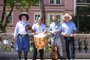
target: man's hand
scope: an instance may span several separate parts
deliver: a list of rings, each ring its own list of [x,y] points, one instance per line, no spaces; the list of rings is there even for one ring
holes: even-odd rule
[[[77,35],[75,34],[71,34],[70,37],[75,37]]]
[[[74,37],[74,34],[71,34],[70,37]]]
[[[53,32],[50,34],[55,35],[56,35],[56,32]]]
[[[77,35],[75,34],[66,34],[62,32],[61,34],[66,37],[75,37]]]
[[[16,42],[17,39],[15,35],[13,38],[13,39],[16,44]]]
[[[68,34],[66,34],[62,32],[61,34],[66,37],[71,36]]]
[[[36,35],[39,33],[35,32],[33,33]]]
[[[43,34],[46,34],[47,32],[48,31],[44,31]]]

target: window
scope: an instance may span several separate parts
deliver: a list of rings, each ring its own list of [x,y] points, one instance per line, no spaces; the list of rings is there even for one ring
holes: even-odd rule
[[[60,22],[61,18],[60,15],[56,15],[58,21]]]
[[[50,0],[50,4],[54,4],[54,0]]]
[[[60,22],[61,20],[61,14],[57,14],[56,12],[56,14],[54,13],[52,14],[48,14],[47,17],[48,18],[47,21],[47,25],[48,27],[51,22],[52,24],[52,16],[56,15],[54,16],[56,16],[58,21]]]
[[[49,0],[50,2],[50,4],[60,4],[60,1],[62,0]]]
[[[77,0],[78,3],[82,2],[85,3],[90,3],[90,0]]]
[[[60,15],[56,15],[57,19],[57,21],[61,22],[60,21]],[[51,24],[52,21],[52,16],[53,16],[55,15],[50,15],[50,19],[49,17],[50,21]]]
[[[54,15],[50,15],[49,20],[50,18],[50,24],[52,21],[52,16]]]
[[[56,0],[56,4],[60,4],[60,0]]]
[[[39,17],[41,16],[39,15],[35,15],[35,22],[37,22]]]
[[[38,21],[39,16],[40,18],[40,13],[35,13],[34,16],[34,22],[37,23]]]

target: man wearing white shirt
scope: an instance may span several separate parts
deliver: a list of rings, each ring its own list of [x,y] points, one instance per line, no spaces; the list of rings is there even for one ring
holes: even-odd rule
[[[30,41],[28,34],[28,33],[25,28],[25,26],[30,25],[28,21],[29,17],[27,14],[22,14],[19,16],[19,20],[21,21],[17,22],[14,33],[14,40],[16,40],[16,49],[18,53],[19,60],[21,60],[21,56],[22,50],[24,52],[24,56],[25,60],[27,60],[27,56],[29,49],[30,44],[29,43],[29,39]]]
[[[45,34],[46,32],[46,26],[43,22],[41,17],[38,18],[38,23],[34,24],[32,27],[33,30],[35,35],[40,33]],[[34,51],[33,56],[33,60],[36,60],[37,56],[37,50],[39,50],[35,47],[35,43],[34,45]],[[44,49],[39,49],[40,55],[40,59],[43,60],[44,60]]]

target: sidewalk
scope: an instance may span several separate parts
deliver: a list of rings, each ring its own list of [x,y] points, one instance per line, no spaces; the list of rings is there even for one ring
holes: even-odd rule
[[[18,56],[17,52],[0,52],[0,58],[13,58],[17,58]],[[86,53],[76,53],[76,59],[86,59],[84,60],[89,59],[90,60],[90,51]],[[47,52],[44,54],[44,58],[46,58],[50,59],[50,53]],[[29,53],[28,56],[29,59],[33,58],[32,57],[32,53]],[[22,57],[23,57],[23,56],[22,55]],[[0,60],[1,60],[2,59],[0,59]]]
[[[77,60],[90,60],[90,59],[74,59]],[[51,59],[44,59],[47,60],[53,60]],[[29,59],[27,60],[31,60],[33,59]],[[41,59],[36,59],[39,60]],[[24,60],[23,58],[22,60]],[[59,58],[58,60],[60,60]]]

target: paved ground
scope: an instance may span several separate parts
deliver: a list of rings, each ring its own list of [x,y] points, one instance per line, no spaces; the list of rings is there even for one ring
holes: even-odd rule
[[[17,57],[18,57],[17,52],[0,52],[0,60],[18,60]],[[82,52],[84,53],[78,53],[77,51],[76,55],[76,59],[74,60],[90,60],[90,51],[89,51],[86,53]],[[51,60],[50,57],[50,53],[45,53],[44,58],[45,56],[45,60]],[[29,59],[27,60],[32,60],[32,53],[29,53],[28,56]],[[41,59],[36,59],[39,60]],[[21,57],[23,58],[23,56]],[[25,59],[21,59],[23,60]]]
[[[19,60],[17,59],[0,59],[1,60]],[[73,59],[76,60],[90,60],[90,59]],[[47,60],[53,60],[51,59],[44,59]],[[33,59],[29,59],[27,60],[31,60]],[[39,60],[41,59],[36,59]],[[24,60],[23,58],[22,60]],[[58,60],[60,60],[59,58]],[[66,60],[68,60],[67,58]],[[71,60],[72,60],[72,59],[71,58]]]
[[[18,57],[17,52],[0,52],[0,58],[16,58]],[[90,53],[89,52],[87,53],[76,53],[76,59],[89,59],[90,60]],[[47,59],[45,58],[49,59],[50,57],[50,53],[45,53],[44,58]],[[29,53],[28,56],[29,59],[33,58],[32,57],[32,53]],[[23,59],[23,56],[22,57]],[[1,60],[2,59],[0,59],[0,60]]]
[[[73,59],[76,60],[90,60],[90,59]],[[47,60],[53,60],[51,59],[44,59]],[[27,60],[31,60],[33,59],[29,59]],[[39,60],[41,59],[36,59]],[[24,60],[23,58],[22,60]],[[59,59],[58,58],[58,60],[59,60]]]

